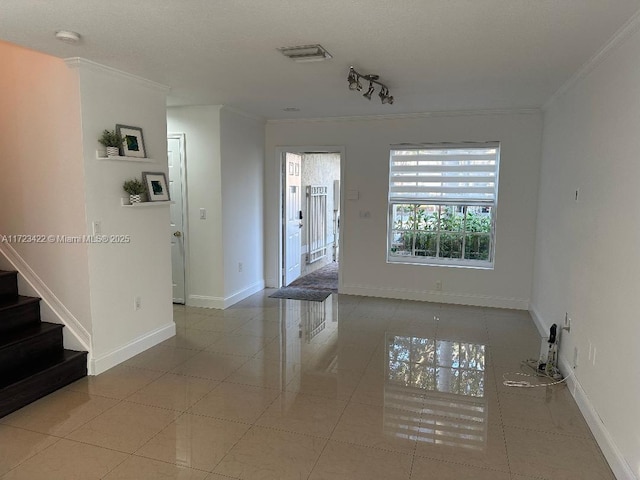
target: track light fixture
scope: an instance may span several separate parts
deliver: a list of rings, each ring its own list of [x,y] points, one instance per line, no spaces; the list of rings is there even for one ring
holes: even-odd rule
[[[347,78],[350,90],[361,91],[363,86],[360,82],[361,78],[369,82],[369,87],[366,93],[362,95],[370,101],[375,89],[373,84],[376,84],[380,86],[379,96],[381,100],[382,104],[394,104],[394,97],[390,93],[388,87],[379,81],[378,82],[379,76],[371,74],[365,75],[361,74],[354,69],[354,67],[350,67],[349,73]]]

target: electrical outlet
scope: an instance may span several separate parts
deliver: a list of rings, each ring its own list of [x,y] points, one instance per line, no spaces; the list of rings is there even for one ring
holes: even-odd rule
[[[240,262],[238,264],[238,272],[242,272],[243,270],[243,264],[244,263]]]
[[[137,311],[141,309],[142,307],[141,301],[141,297],[140,296],[136,296],[134,299],[134,311]]]
[[[437,291],[441,291],[442,289],[442,282],[439,280],[437,280],[435,284],[435,287]]]
[[[103,234],[102,233],[101,222],[99,221],[94,221],[92,224],[93,235],[95,236]]]

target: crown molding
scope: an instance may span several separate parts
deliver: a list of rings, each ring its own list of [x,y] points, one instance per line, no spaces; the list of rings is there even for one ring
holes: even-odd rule
[[[568,80],[544,103],[541,109],[545,111],[562,96],[582,79],[587,76],[617,48],[621,45],[640,29],[640,9],[622,26],[600,50],[594,55]]]
[[[394,120],[403,119],[415,119],[435,117],[479,116],[504,115],[525,115],[540,114],[542,110],[538,107],[522,107],[524,108],[502,109],[453,110],[451,111],[439,111],[416,113],[375,115],[357,116],[329,117],[285,119],[267,119],[266,124],[309,123],[336,122],[363,121]]]
[[[71,58],[64,59],[65,64],[70,68],[87,68],[121,78],[130,81],[134,82],[160,92],[167,93],[172,89],[170,87],[135,75],[104,65],[79,57],[73,57]]]

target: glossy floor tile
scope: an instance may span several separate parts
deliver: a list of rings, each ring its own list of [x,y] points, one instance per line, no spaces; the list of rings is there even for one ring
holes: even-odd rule
[[[540,338],[528,312],[338,295],[332,295],[324,302],[306,302],[268,298],[269,289],[222,311],[174,305],[177,335],[97,377],[85,378],[0,420],[0,479],[109,479],[260,480],[264,479],[359,480],[475,479],[480,480],[610,480],[614,477],[565,385],[528,389],[505,387],[502,379],[521,371],[521,361],[538,355]]]

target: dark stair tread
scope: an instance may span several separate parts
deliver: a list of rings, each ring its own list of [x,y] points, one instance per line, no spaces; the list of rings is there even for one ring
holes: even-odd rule
[[[0,387],[0,418],[77,380],[86,376],[87,372],[86,362],[87,352],[64,350],[56,362],[50,362],[45,366],[36,370],[29,375]]]
[[[0,270],[0,277],[5,276],[12,275],[16,275],[18,272],[14,270],[7,271],[3,270]]]
[[[33,377],[54,369],[60,365],[80,355],[86,356],[87,352],[82,352],[64,349],[59,354],[44,361],[41,361],[34,364],[28,364],[20,368],[13,371],[4,378],[0,378],[0,400],[3,394],[3,391],[23,382],[28,382]]]
[[[41,299],[38,297],[32,297],[19,295],[19,296],[12,298],[0,300],[0,312],[4,310],[8,310],[15,307],[39,302]]]
[[[52,331],[64,328],[65,325],[45,322],[42,322],[36,325],[30,326],[4,334],[0,338],[0,349],[13,345],[22,341],[36,336],[45,334]]]

